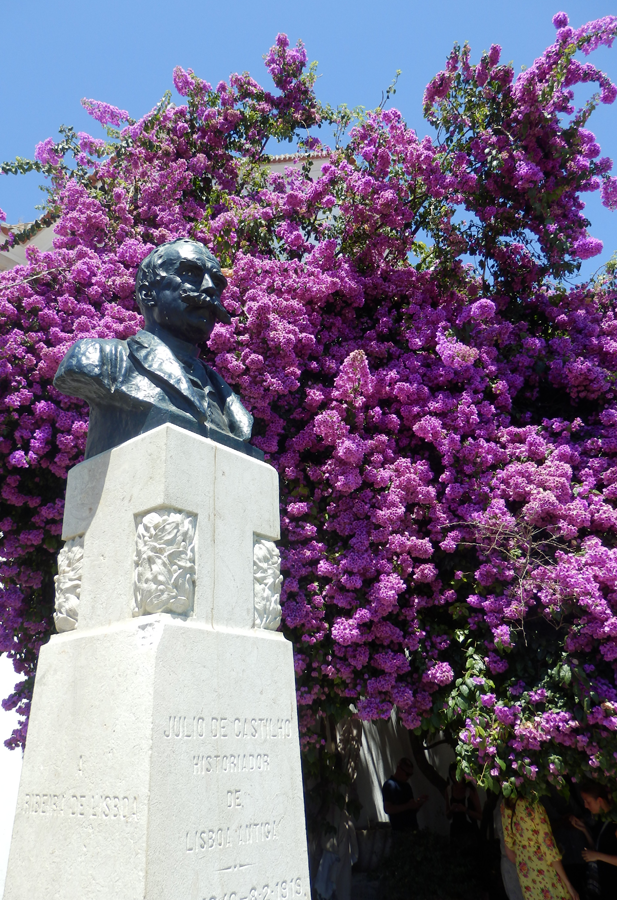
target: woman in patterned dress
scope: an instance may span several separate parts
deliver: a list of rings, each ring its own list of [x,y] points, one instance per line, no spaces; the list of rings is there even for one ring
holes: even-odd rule
[[[556,846],[545,810],[539,803],[533,803],[523,798],[518,798],[514,803],[502,804],[501,811],[506,851],[509,859],[516,864],[523,897],[527,900],[579,900],[578,895],[566,875],[559,851]]]

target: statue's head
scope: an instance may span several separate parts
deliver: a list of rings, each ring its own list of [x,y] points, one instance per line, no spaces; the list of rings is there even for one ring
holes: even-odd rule
[[[216,258],[201,243],[185,238],[181,238],[164,244],[153,250],[139,266],[136,282],[136,301],[144,317],[145,329],[153,332],[160,326],[176,337],[195,344],[208,339],[217,320],[229,324],[230,317],[219,299],[227,283]]]

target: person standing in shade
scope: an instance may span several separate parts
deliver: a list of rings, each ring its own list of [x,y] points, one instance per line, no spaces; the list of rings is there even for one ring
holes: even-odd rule
[[[457,763],[449,765],[448,774],[448,784],[444,793],[446,805],[446,815],[450,823],[450,838],[452,847],[463,852],[477,849],[479,833],[479,824],[482,818],[482,809],[476,787],[472,782],[457,778]]]
[[[383,784],[382,793],[384,804],[384,810],[389,817],[393,832],[409,832],[418,830],[416,812],[428,801],[428,795],[423,795],[417,799],[414,798],[412,789],[409,780],[413,774],[414,768],[413,762],[408,757],[400,758],[395,773]]]
[[[506,799],[501,808],[506,856],[516,865],[524,900],[579,900],[579,896],[569,880],[563,866],[560,852],[556,846],[545,809],[539,802],[532,802],[526,798]]]
[[[571,824],[585,835],[589,848],[581,852],[588,865],[588,896],[593,900],[614,900],[617,896],[617,827],[615,821],[607,817],[613,808],[612,798],[604,785],[589,781],[581,783],[579,790],[582,799],[587,810],[594,816],[595,824],[590,828],[580,819],[574,816],[570,818]]]

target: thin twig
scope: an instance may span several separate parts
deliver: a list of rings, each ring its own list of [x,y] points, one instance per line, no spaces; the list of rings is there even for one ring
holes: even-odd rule
[[[68,269],[67,265],[52,268],[39,273],[34,274],[23,280],[13,283],[4,285],[0,283],[0,290],[6,290],[28,283],[49,273]]]

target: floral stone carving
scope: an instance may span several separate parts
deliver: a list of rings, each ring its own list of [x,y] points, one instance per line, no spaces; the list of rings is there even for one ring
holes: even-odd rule
[[[58,553],[58,573],[55,577],[55,605],[54,622],[58,632],[65,632],[75,629],[78,619],[81,588],[84,542],[83,535],[68,540]]]
[[[134,616],[162,613],[188,615],[193,611],[196,575],[195,550],[196,516],[170,509],[162,509],[145,514],[137,526],[134,583]]]
[[[281,612],[280,601],[282,581],[280,570],[280,552],[273,542],[255,536],[254,541],[254,589],[255,627],[275,630],[279,627],[281,620]]]

